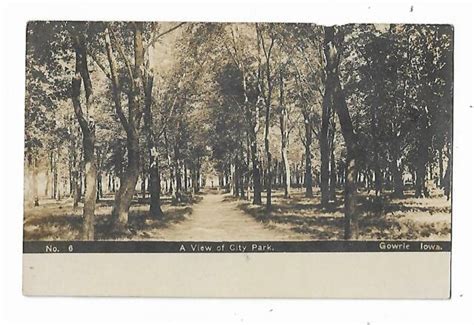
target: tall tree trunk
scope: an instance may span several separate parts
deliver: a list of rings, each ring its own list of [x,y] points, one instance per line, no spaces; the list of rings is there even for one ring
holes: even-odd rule
[[[258,100],[255,106],[255,110],[254,117],[252,117],[252,112],[250,108],[250,105],[247,94],[247,86],[246,77],[245,73],[242,73],[242,78],[244,93],[244,103],[245,113],[247,124],[247,130],[250,149],[250,153],[252,165],[253,198],[253,204],[262,205],[261,192],[261,174],[260,170],[258,153],[257,148],[257,132],[259,128],[259,105]]]
[[[193,182],[194,192],[195,194],[199,193],[200,189],[200,164],[198,161],[195,166],[195,174]]]
[[[102,178],[102,174],[100,170],[99,170],[97,174],[97,185],[96,202],[99,202],[100,200],[103,196],[103,191]]]
[[[245,182],[245,177],[246,171],[245,167],[244,150],[244,144],[242,140],[242,134],[240,134],[240,149],[236,164],[237,165],[238,175],[237,185],[238,185],[237,189],[238,193],[237,194],[241,199],[245,199],[245,188],[244,190]]]
[[[239,157],[240,161],[239,159],[237,166],[238,168],[238,197],[239,195],[241,199],[245,199],[245,190],[244,186],[245,180],[245,175],[244,175],[246,171],[244,168],[243,159],[243,153],[242,144],[241,147],[241,156]]]
[[[73,209],[76,209],[81,198],[81,192],[79,169],[79,162],[77,156],[77,150],[75,140],[73,140],[71,145],[72,155],[72,179],[73,205]]]
[[[36,207],[39,206],[38,189],[38,174],[37,159],[31,151],[28,155],[28,168],[31,176],[29,184],[28,184],[30,188],[30,194],[33,201],[33,205]],[[28,198],[29,202],[30,198]]]
[[[400,146],[398,138],[393,142],[392,148],[392,152],[391,171],[393,179],[393,187],[394,185],[393,193],[394,197],[399,198],[404,198],[404,184],[403,184],[400,154]]]
[[[329,131],[332,105],[334,105],[333,96],[334,89],[332,88],[335,81],[336,83],[334,73],[338,73],[336,72],[328,71],[329,61],[326,68],[327,77],[323,99],[321,122],[321,129],[319,138],[320,144],[320,165],[321,173],[320,178],[321,206],[324,208],[328,206],[329,200],[329,170],[330,166],[329,137]]]
[[[73,194],[74,189],[72,163],[71,156],[69,153],[68,162],[68,180],[64,179],[64,186],[65,190],[68,194],[69,197],[72,198],[74,193]],[[46,172],[46,178],[48,178],[49,171],[49,167]],[[48,179],[47,182],[49,182]]]
[[[418,158],[415,165],[416,170],[415,193],[415,197],[420,198],[428,196],[427,190],[425,182],[426,176],[426,172],[428,157],[428,148],[422,146],[418,151]]]
[[[51,179],[51,169],[49,157],[48,155],[48,164],[46,170],[46,182],[45,187],[44,196],[47,197],[50,195]]]
[[[269,140],[268,138],[264,140],[266,144],[265,147],[267,162],[267,168],[265,176],[266,194],[266,208],[269,209],[271,208],[271,204],[272,178],[272,169],[271,165],[272,159],[272,155],[269,148]]]
[[[284,89],[284,83],[283,72],[280,68],[280,94],[279,99],[280,103],[280,120],[281,142],[281,152],[283,168],[284,180],[283,184],[284,186],[284,197],[289,199],[290,195],[290,169],[288,156],[289,138],[288,115],[288,110],[285,104]]]
[[[183,174],[184,184],[184,191],[187,192],[188,188],[188,175],[186,161],[184,161],[183,164],[184,176]]]
[[[141,194],[143,201],[146,197],[146,193],[147,189],[146,184],[146,175],[145,171],[142,170],[142,172],[140,178],[140,186]]]
[[[261,176],[259,162],[257,154],[257,152],[256,135],[255,135],[251,145],[252,161],[253,193],[254,191],[253,200],[253,204],[257,204],[260,205],[262,204],[261,193]]]
[[[58,191],[58,168],[57,164],[58,158],[57,148],[55,151],[53,148],[52,156],[52,160],[51,158],[52,164],[51,163],[52,168],[53,180],[53,185],[52,198],[55,199],[59,200]]]
[[[83,220],[83,240],[94,240],[94,218],[96,199],[96,195],[97,169],[95,151],[95,125],[94,121],[91,117],[92,111],[92,100],[93,90],[87,62],[87,49],[85,40],[79,36],[75,38],[76,70],[76,74],[72,82],[72,98],[75,114],[82,132],[85,180],[87,186],[84,195]],[[81,106],[80,97],[81,83],[84,84],[86,99],[86,117]]]
[[[344,198],[344,239],[358,238],[359,229],[357,217],[356,204],[357,187],[356,184],[357,179],[356,158],[358,150],[358,143],[343,91],[341,85],[338,66],[339,64],[339,57],[336,46],[335,37],[335,27],[325,27],[325,42],[324,50],[326,58],[326,90],[332,91],[333,101],[334,108],[338,116],[347,151],[346,158],[346,168]]]
[[[96,157],[97,175],[97,182],[96,187],[97,185],[96,194],[96,202],[99,202],[102,197],[103,199],[103,182],[101,166],[101,152],[99,149],[96,153]]]
[[[357,173],[356,164],[355,149],[350,149],[352,150],[348,150],[347,155],[346,175],[344,197],[344,212],[345,216],[344,229],[344,239],[357,239],[359,235],[359,227],[357,218],[356,205],[356,201],[357,187],[355,182]]]
[[[369,105],[370,119],[371,148],[373,157],[372,158],[372,163],[371,167],[374,172],[374,176],[375,194],[377,198],[380,195],[382,190],[382,179],[380,163],[379,128],[377,110],[381,109],[381,98],[383,90],[383,83],[379,80],[374,83],[374,92],[371,105]],[[370,63],[368,63],[370,70]]]
[[[329,200],[336,202],[336,175],[335,150],[335,134],[336,130],[335,128],[334,113],[334,109],[331,110],[330,127],[328,141],[329,145],[330,161],[329,186]]]
[[[377,197],[381,194],[382,186],[381,172],[380,168],[379,157],[379,146],[378,141],[379,138],[377,130],[378,130],[377,126],[376,107],[375,103],[370,105],[371,119],[371,135],[372,143],[373,159],[372,166],[374,173],[375,194]]]
[[[330,179],[329,190],[329,199],[334,202],[336,201],[336,180],[337,176],[335,159],[334,148],[334,144],[332,144],[330,148],[330,176],[329,181]]]
[[[94,219],[96,196],[96,188],[95,184],[97,171],[94,159],[94,150],[95,134],[94,137],[84,140],[84,159],[85,171],[86,183],[91,185],[88,186],[84,196],[84,208],[83,212],[84,224],[84,240],[94,240]]]
[[[449,201],[449,198],[450,200],[452,185],[451,187],[452,181],[452,156],[451,141],[449,138],[447,145],[447,151],[448,163],[446,169],[445,176],[444,174],[443,181],[444,193]]]
[[[174,173],[171,156],[170,151],[170,150],[166,126],[164,129],[163,136],[165,141],[165,145],[167,160],[167,164],[169,175],[169,184],[167,192],[169,194],[173,194],[174,188],[173,184],[174,180]]]
[[[404,185],[403,184],[402,173],[401,169],[399,165],[399,160],[394,160],[396,161],[392,161],[392,172],[394,189],[393,191],[394,197],[398,198],[402,198],[404,197],[404,193],[403,189]]]
[[[273,85],[271,71],[271,55],[275,40],[273,35],[270,36],[271,42],[267,49],[264,39],[263,33],[256,23],[257,41],[259,54],[258,55],[258,61],[259,65],[258,69],[260,74],[261,67],[260,56],[260,50],[262,50],[265,57],[265,76],[267,87],[266,96],[263,96],[265,105],[265,118],[264,141],[264,145],[267,163],[266,174],[266,208],[268,211],[271,207],[272,185],[272,155],[270,149],[270,116],[271,114]],[[259,93],[263,94],[263,88],[260,82],[262,78],[258,78]]]
[[[161,180],[159,166],[159,154],[155,144],[157,143],[156,135],[154,132],[153,116],[151,108],[152,102],[152,93],[154,80],[151,74],[144,75],[145,93],[144,118],[144,126],[146,134],[148,153],[150,166],[149,167],[149,189],[150,197],[149,216],[153,219],[158,218],[162,218],[164,214],[161,208]]]
[[[228,187],[229,187],[230,193],[233,197],[234,196],[237,191],[236,182],[235,184],[236,175],[236,171],[235,164],[232,162],[230,165],[230,181]]]
[[[309,198],[313,197],[313,188],[312,165],[312,159],[311,148],[312,142],[313,126],[312,117],[310,112],[305,111],[303,114],[305,126],[305,143],[304,141],[305,152],[305,197]]]
[[[149,186],[150,190],[150,206],[149,213],[152,218],[161,218],[164,214],[161,208],[161,180],[160,173],[156,165],[152,165],[149,170],[150,176],[149,178],[150,182]]]
[[[250,171],[251,173],[250,167],[252,162],[251,157],[250,140],[248,135],[247,133],[246,140],[246,167],[247,165],[245,180],[247,189],[246,196],[246,200],[250,201],[251,189],[251,178]]]
[[[124,227],[128,222],[128,218],[129,210],[131,205],[139,175],[139,144],[138,135],[130,133],[127,138],[127,144],[128,164],[126,170],[120,177],[120,187],[116,193],[112,213],[113,218],[117,223],[117,227]]]
[[[128,120],[124,113],[121,102],[121,93],[116,61],[112,50],[111,39],[115,40],[115,47],[120,50],[120,45],[116,42],[115,36],[108,27],[105,32],[105,41],[110,71],[115,108],[116,112],[127,135],[127,147],[128,163],[126,169],[122,174],[120,178],[120,189],[116,192],[112,215],[119,229],[123,227],[128,223],[128,216],[139,174],[139,145],[138,126],[142,113],[139,106],[140,85],[144,64],[144,53],[142,31],[143,23],[134,23],[134,55],[135,61],[133,70],[131,64],[122,52],[122,58],[125,62],[130,80],[130,88],[128,92]]]
[[[181,165],[180,152],[179,147],[176,143],[174,146],[174,162],[175,172],[174,170],[175,178],[175,187],[174,198],[177,202],[181,202],[182,182]]]
[[[428,117],[423,114],[419,118],[419,122],[421,125],[421,131],[420,129],[417,139],[418,143],[417,158],[415,165],[416,172],[415,191],[415,197],[419,198],[424,197],[428,197],[429,195],[425,182],[427,166],[429,161],[429,146],[431,141],[429,128]]]
[[[286,198],[290,198],[290,169],[288,155],[288,138],[283,141],[282,146],[282,160],[284,175],[284,180],[283,184],[284,188],[284,197]]]
[[[437,186],[440,188],[442,188],[442,180],[444,176],[444,172],[443,155],[443,147],[441,146],[438,150],[438,167],[439,171],[438,176],[438,181]]]

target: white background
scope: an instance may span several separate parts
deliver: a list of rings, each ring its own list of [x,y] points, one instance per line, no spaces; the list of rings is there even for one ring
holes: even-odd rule
[[[118,1],[64,1],[10,2],[0,4],[1,25],[0,60],[2,66],[0,90],[0,143],[1,198],[0,213],[0,275],[0,319],[2,324],[9,323],[59,324],[72,323],[105,324],[139,323],[246,324],[314,323],[397,324],[431,324],[444,323],[455,324],[474,323],[472,291],[473,223],[472,159],[473,135],[473,59],[472,43],[474,39],[472,6],[469,1],[459,2],[398,1],[391,4],[382,1],[360,2],[339,2],[320,3],[313,1],[256,1],[242,0],[237,2],[211,1],[138,1],[126,4]],[[46,20],[140,20],[195,21],[263,21],[308,22],[327,24],[356,22],[415,23],[449,23],[455,25],[454,183],[453,266],[452,299],[448,301],[326,300],[171,299],[91,298],[26,298],[21,295],[21,262],[22,240],[24,72],[26,20]],[[351,270],[347,269],[347,276],[351,277]]]

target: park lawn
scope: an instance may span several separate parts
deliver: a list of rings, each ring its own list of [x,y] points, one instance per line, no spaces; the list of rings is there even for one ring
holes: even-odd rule
[[[134,199],[130,208],[129,219],[129,225],[126,229],[118,230],[111,226],[111,216],[113,200],[113,196],[109,195],[102,199],[96,205],[95,240],[152,240],[160,237],[160,230],[168,227],[173,224],[184,221],[192,212],[192,205],[200,200],[201,196],[194,196],[191,202],[172,205],[170,197],[162,197],[162,209],[165,215],[161,220],[151,220],[146,218],[149,207],[147,200],[139,199]],[[79,203],[79,208],[73,209],[73,200],[69,198],[61,201],[50,199],[41,201],[39,207],[25,207],[24,216],[24,241],[35,240],[81,240],[82,218],[82,203]]]
[[[358,240],[451,240],[451,203],[440,192],[436,192],[429,198],[414,198],[414,192],[405,191],[405,199],[391,199],[388,194],[383,195],[382,203],[375,200],[373,193],[359,192],[358,197],[359,224],[360,232]],[[239,208],[265,224],[269,228],[277,230],[290,230],[295,232],[309,235],[314,240],[343,240],[344,219],[343,204],[343,192],[338,190],[336,202],[332,202],[328,209],[322,209],[319,199],[319,193],[315,194],[313,198],[305,198],[303,190],[293,188],[290,194],[291,198],[284,198],[282,190],[273,191],[271,212],[267,212],[264,206],[254,205],[247,201],[237,199],[229,195],[228,200],[239,200]],[[262,195],[263,204],[266,196]]]

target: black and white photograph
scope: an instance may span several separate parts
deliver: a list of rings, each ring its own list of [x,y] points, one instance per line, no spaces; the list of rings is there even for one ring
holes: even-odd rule
[[[419,24],[352,24],[329,26],[304,23],[256,23],[30,21],[26,31],[26,72],[24,182],[24,241],[329,241],[334,240],[451,241],[451,201],[453,86],[453,25]]]

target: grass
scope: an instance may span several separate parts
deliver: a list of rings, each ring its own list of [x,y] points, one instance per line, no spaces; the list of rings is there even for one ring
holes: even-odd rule
[[[413,191],[406,191],[404,199],[393,199],[388,193],[376,198],[373,193],[359,192],[358,197],[358,215],[361,240],[449,240],[451,236],[451,204],[439,191],[433,190],[431,198],[415,198]],[[325,208],[321,206],[318,193],[312,198],[306,198],[302,190],[292,188],[291,198],[284,198],[282,190],[273,191],[271,211],[267,211],[263,205],[253,205],[248,201],[227,195],[225,201],[236,201],[237,207],[264,224],[268,228],[276,231],[289,232],[303,235],[314,240],[343,240],[344,213],[343,191],[338,191],[334,202]],[[181,203],[174,204],[169,196],[162,199],[162,208],[165,215],[160,219],[148,219],[148,199],[135,198],[130,209],[128,226],[125,230],[111,227],[112,196],[108,196],[96,204],[96,240],[148,240],[167,239],[164,229],[184,221],[192,214],[192,205],[202,200],[201,196],[186,196]],[[82,228],[82,205],[73,210],[71,198],[63,201],[49,200],[42,200],[39,207],[25,207],[24,230],[24,240],[80,240]]]
[[[451,234],[451,209],[450,202],[439,192],[434,191],[431,198],[414,198],[414,193],[407,191],[405,199],[393,199],[387,194],[377,198],[372,194],[358,193],[358,213],[360,233],[359,239],[364,240],[450,240]],[[228,196],[228,200],[239,200],[238,207],[258,220],[265,223],[267,227],[274,229],[289,229],[297,233],[308,234],[313,240],[343,240],[344,215],[343,208],[343,191],[338,191],[336,201],[331,203],[325,210],[320,204],[319,193],[312,198],[305,198],[303,192],[293,189],[290,194],[291,198],[284,198],[282,191],[274,191],[272,198],[272,209],[268,212],[264,205],[254,205],[247,201],[238,199]]]
[[[188,198],[185,203],[172,204],[170,197],[163,197],[162,202],[163,218],[153,219],[148,218],[148,199],[137,198],[132,203],[129,214],[129,221],[127,229],[119,229],[111,227],[112,221],[111,215],[113,200],[113,196],[107,196],[96,204],[95,236],[96,240],[146,240],[155,237],[160,230],[173,224],[183,222],[192,212],[192,205],[202,199],[200,196],[193,196],[192,199]],[[81,240],[82,226],[82,204],[80,203],[78,208],[74,209],[72,199],[58,201],[50,199],[42,201],[40,207],[25,208],[24,225],[24,240]]]

